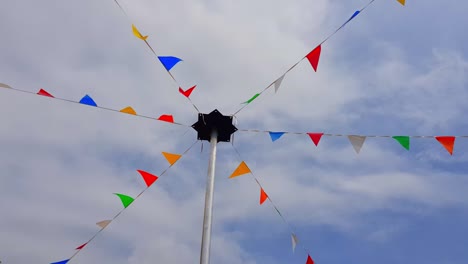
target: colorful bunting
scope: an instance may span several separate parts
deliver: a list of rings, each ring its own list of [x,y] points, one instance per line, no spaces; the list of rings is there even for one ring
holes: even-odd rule
[[[319,143],[324,133],[307,133],[315,145],[318,146]]]
[[[450,154],[451,155],[453,154],[453,150],[455,141],[456,138],[452,136],[439,136],[435,137],[445,148]]]
[[[259,95],[260,97],[260,93],[255,94],[252,98],[251,98],[242,104],[248,104],[255,100]]]
[[[158,177],[154,175],[147,172],[140,170],[136,170],[140,173],[144,180],[148,188],[149,187],[158,179]]]
[[[43,89],[40,89],[37,94],[40,95],[49,97],[54,98],[54,96],[53,96],[49,93]]]
[[[136,115],[137,114],[135,110],[132,107],[128,106],[128,107],[121,109],[120,112],[129,114],[134,115]]]
[[[161,115],[158,119],[158,120],[167,122],[172,123],[174,123],[174,120],[172,115]]]
[[[105,220],[101,221],[95,224],[102,228],[104,228],[111,223],[111,220]]]
[[[307,260],[306,264],[314,264],[314,261],[313,260],[310,256],[309,254]]]
[[[61,261],[57,262],[51,263],[49,264],[66,264],[71,260],[69,259]]]
[[[347,20],[343,26],[347,24],[348,23],[357,16],[360,12],[361,11],[355,11],[351,17]]]
[[[269,132],[271,139],[273,142],[277,140],[282,137],[285,133],[286,132]]]
[[[260,205],[261,205],[268,199],[268,195],[266,193],[263,188],[261,188],[260,193]]]
[[[158,56],[158,57],[160,61],[166,69],[168,71],[170,71],[175,65],[181,61],[182,61],[181,59],[176,57],[170,56]]]
[[[196,87],[196,85],[190,88],[185,91],[180,87],[179,88],[179,92],[186,97],[189,98],[192,92]]]
[[[252,172],[251,171],[250,169],[244,161],[242,161],[238,167],[236,169],[231,175],[229,178],[234,178],[242,175],[248,173]]]
[[[291,235],[292,243],[292,248],[294,254],[295,252],[295,250],[298,243],[298,239],[296,235],[294,234]]]
[[[400,4],[404,6],[405,4],[405,0],[397,0]]]
[[[177,154],[168,153],[166,152],[162,152],[162,153],[171,166],[177,162],[181,157],[181,155]]]
[[[363,145],[366,138],[365,136],[361,136],[349,135],[348,138],[353,147],[358,155]]]
[[[80,250],[84,248],[87,244],[88,243],[85,243],[80,246],[76,248],[76,250]]]
[[[123,194],[115,193],[113,193],[119,197],[125,209],[126,208],[134,201],[134,198],[131,197]]]
[[[285,76],[285,74],[283,75],[274,82],[275,92],[276,93],[280,87],[283,80]]]
[[[12,86],[11,88],[10,86],[6,84],[0,83],[0,87],[5,88],[10,88],[11,90]]]
[[[143,36],[136,27],[136,25],[135,27],[132,23],[132,31],[135,36],[140,39],[144,41],[147,41],[145,40],[149,37],[147,36]]]
[[[93,99],[88,95],[86,95],[78,102],[81,104],[89,105],[92,106],[97,107],[97,105]]]
[[[395,136],[391,137],[393,138],[398,142],[407,150],[411,149],[410,148],[410,137],[408,136]]]
[[[319,45],[306,56],[306,57],[309,61],[313,68],[316,73],[319,62],[321,51],[321,45]]]

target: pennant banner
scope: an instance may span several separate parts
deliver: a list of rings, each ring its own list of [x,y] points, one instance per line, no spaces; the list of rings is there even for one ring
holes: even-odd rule
[[[309,254],[306,262],[306,264],[314,264],[314,262],[310,255]]]
[[[6,84],[0,83],[0,87],[5,88],[10,88],[11,90],[12,86],[11,88],[10,86]]]
[[[168,153],[166,152],[162,152],[162,153],[171,166],[175,164],[181,157],[181,155],[177,154]]]
[[[49,93],[46,91],[42,89],[40,89],[37,94],[40,95],[49,97],[54,98],[54,96],[53,96]]]
[[[398,142],[407,150],[411,149],[410,148],[410,137],[408,136],[393,136],[394,139]]]
[[[134,198],[131,197],[123,194],[115,193],[113,193],[119,197],[125,209],[126,208],[134,201]]]
[[[97,104],[95,102],[89,95],[85,95],[79,102],[81,104],[97,107]]]
[[[190,88],[185,91],[181,88],[179,86],[179,92],[186,97],[189,98],[191,94],[196,87],[196,85]]]
[[[262,187],[260,190],[260,205],[262,205],[268,198],[268,196]]]
[[[453,154],[453,150],[455,141],[455,137],[451,136],[437,136],[439,137],[435,137],[439,143],[441,143],[444,147],[450,154],[451,155]]]
[[[365,141],[366,137],[362,136],[350,135],[348,138],[353,147],[358,155]]]
[[[133,115],[137,115],[136,111],[131,107],[129,105],[128,107],[121,109],[120,112],[129,114]]]
[[[107,227],[111,222],[111,220],[103,220],[105,221],[101,221],[95,224],[97,225],[103,229]]]
[[[295,252],[295,250],[298,243],[298,239],[295,234],[293,234],[291,235],[292,243],[292,250],[294,254]]]
[[[50,264],[67,264],[70,260],[71,259],[66,259],[68,260],[65,260],[57,262],[56,262]]]
[[[149,187],[158,179],[158,177],[147,172],[140,170],[136,170],[140,173],[144,180],[148,188]]]
[[[397,0],[401,5],[405,6],[405,0]]]
[[[140,39],[144,41],[147,41],[145,40],[149,37],[147,36],[143,36],[136,27],[132,24],[132,31],[135,36]]]
[[[317,71],[318,66],[320,58],[321,50],[321,45],[319,45],[307,55],[306,56],[306,57],[310,63],[315,72]]]
[[[161,115],[158,119],[158,120],[167,122],[172,123],[174,123],[174,119],[172,115]]]
[[[80,246],[76,248],[76,250],[80,250],[84,248],[87,244],[88,243],[85,243]]]
[[[311,139],[315,145],[315,146],[319,146],[318,145],[321,139],[324,134],[325,133],[307,133],[307,134]]]
[[[285,76],[285,74],[283,75],[278,79],[274,82],[275,93],[277,92],[280,87],[283,80]]]
[[[272,142],[273,142],[281,138],[285,133],[283,132],[269,132]]]
[[[251,172],[250,168],[247,165],[243,160],[238,167],[236,169],[230,176],[229,178],[234,178]]]
[[[255,100],[259,95],[260,97],[260,93],[255,94],[252,98],[251,98],[245,102],[244,103],[244,104],[248,104]]]
[[[182,61],[181,59],[176,57],[170,56],[158,56],[158,57],[160,61],[166,69],[168,71],[170,71],[175,65],[181,61]]]

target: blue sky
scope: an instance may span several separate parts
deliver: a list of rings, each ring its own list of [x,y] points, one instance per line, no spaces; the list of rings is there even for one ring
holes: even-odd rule
[[[293,255],[289,230],[269,204],[258,205],[259,188],[249,175],[227,180],[240,161],[230,144],[219,144],[211,263],[241,264],[280,263],[305,263],[306,257],[300,245],[309,249],[316,263],[421,263],[462,264],[467,260],[466,242],[468,214],[467,139],[457,138],[453,157],[434,139],[413,139],[410,152],[405,150],[390,138],[368,138],[358,156],[345,137],[324,137],[317,148],[306,135],[286,135],[272,144],[268,134],[238,132],[235,137],[235,146],[297,233],[300,244]],[[324,45],[318,72],[314,72],[305,60],[286,76],[278,93],[268,91],[237,115],[238,127],[244,129],[372,135],[467,135],[468,60],[467,40],[463,33],[468,20],[464,13],[468,5],[459,1],[407,1],[406,8],[392,0],[378,0]],[[97,231],[96,222],[113,217],[122,207],[113,192],[137,195],[145,186],[136,170],[141,169],[158,175],[168,166],[160,151],[181,153],[196,140],[196,133],[191,129],[1,89],[0,164],[0,260],[4,263],[48,263],[68,258],[76,248]],[[171,71],[185,88],[198,85],[191,98],[205,113],[217,108],[224,114],[231,114],[246,100],[277,78],[367,2],[363,0],[305,1],[175,1],[121,1],[124,9],[160,55],[172,55],[185,59]],[[130,23],[111,0],[69,2],[20,0],[2,3],[0,10],[0,81],[19,89],[35,92],[42,88],[59,97],[77,100],[89,93],[100,106],[118,109],[131,105],[139,114],[155,116],[171,113],[180,123],[191,124],[196,121],[196,113],[143,43],[132,35]],[[200,142],[70,263],[114,263],[121,264],[198,262],[199,256],[208,144],[202,150]]]

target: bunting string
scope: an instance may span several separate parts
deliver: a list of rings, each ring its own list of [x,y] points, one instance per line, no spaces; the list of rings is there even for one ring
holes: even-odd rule
[[[367,3],[364,7],[359,10],[355,11],[351,17],[346,20],[341,26],[337,28],[334,32],[329,35],[321,42],[309,53],[294,64],[287,70],[266,87],[258,93],[256,94],[250,99],[243,103],[243,104],[233,115],[237,114],[244,109],[248,105],[267,90],[272,87],[274,87],[276,93],[279,88],[286,74],[292,70],[302,61],[307,58],[316,73],[320,57],[322,44],[326,42],[342,29],[352,20],[370,6],[376,0],[372,0]],[[405,2],[402,0],[397,0],[400,4],[405,5]]]
[[[127,114],[141,118],[167,122],[177,125],[188,127],[190,126],[176,122],[174,122],[172,115],[162,115],[158,118],[148,116],[139,114],[138,115],[132,107],[126,107],[120,110],[99,106],[96,103],[89,95],[85,95],[80,101],[75,101],[68,99],[53,96],[48,92],[41,88],[37,93],[8,86],[8,88],[7,90],[24,93],[43,96],[45,97],[70,103],[85,105],[92,106],[98,109],[115,112]],[[7,88],[7,87],[1,86],[0,84],[0,88],[1,87]]]
[[[149,189],[152,185],[158,178],[158,176],[156,176],[141,170],[137,170],[141,175],[146,183],[147,187],[140,192],[134,199],[130,197],[122,194],[114,193],[116,195],[120,198],[124,208],[117,213],[113,218],[109,220],[104,220],[96,224],[102,228],[94,234],[87,242],[76,248],[77,251],[69,258],[66,260],[61,261],[52,263],[50,264],[65,264],[69,262],[82,251],[82,249],[86,246],[92,241],[117,218],[134,202],[143,195],[144,192]],[[193,144],[184,151],[181,155],[177,155],[179,157],[172,161],[168,167],[159,174],[159,178],[164,175],[179,159],[179,158],[183,156],[191,150],[199,140],[196,140]],[[176,154],[170,154],[175,156]]]
[[[129,15],[125,11],[121,4],[116,0],[114,0],[118,7],[126,17],[127,19],[132,25],[133,34],[138,38],[145,42],[145,43],[150,50],[162,64],[171,78],[178,87],[181,94],[185,96],[198,113],[200,112],[197,106],[193,102],[190,98],[190,95],[195,86],[189,89],[188,95],[183,91],[182,87],[177,80],[170,71],[176,64],[182,60],[178,58],[170,56],[159,56],[152,47],[147,40],[148,36],[143,36],[133,23],[132,24]]]
[[[241,163],[237,169],[233,173],[229,178],[237,177],[247,173],[251,175],[253,179],[260,188],[260,206],[264,201],[269,200],[270,204],[275,210],[285,224],[288,228],[291,234],[292,243],[293,249],[293,253],[297,244],[301,246],[301,247],[308,256],[306,264],[312,264],[314,263],[311,257],[310,251],[305,247],[303,243],[299,243],[300,240],[298,238],[297,233],[294,228],[280,211],[278,206],[274,203],[270,196],[265,190],[265,189],[255,175],[243,160],[241,154],[233,144],[232,146],[236,153],[238,159]]]

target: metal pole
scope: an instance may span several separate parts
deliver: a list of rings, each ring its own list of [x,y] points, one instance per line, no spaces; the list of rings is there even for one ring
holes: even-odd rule
[[[208,168],[208,173],[206,190],[204,214],[203,227],[200,260],[200,264],[210,264],[210,254],[211,238],[212,222],[213,200],[214,193],[215,167],[216,160],[217,142],[217,131],[213,129],[211,136],[210,142],[211,146],[211,150],[209,163]]]

